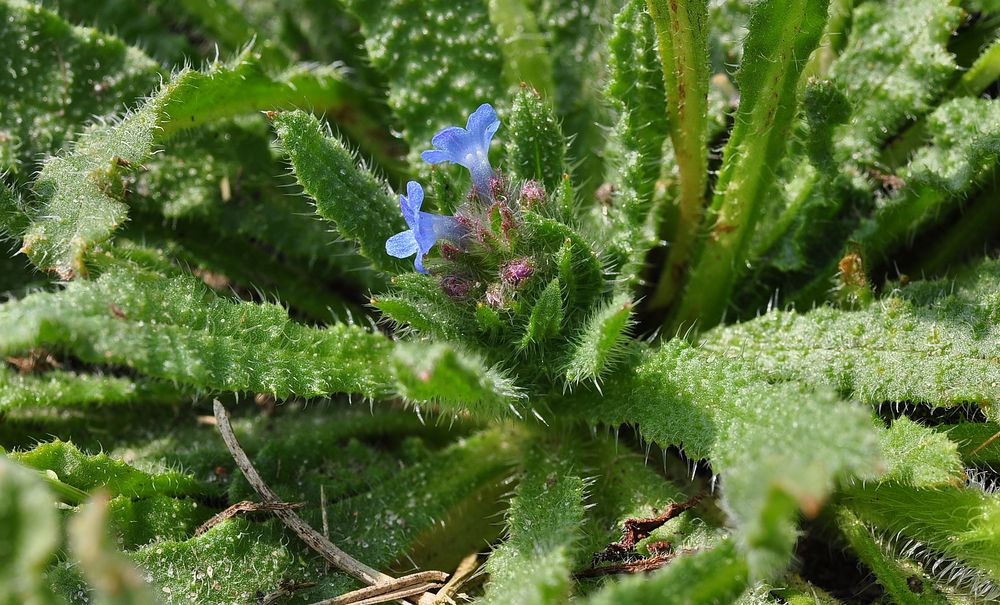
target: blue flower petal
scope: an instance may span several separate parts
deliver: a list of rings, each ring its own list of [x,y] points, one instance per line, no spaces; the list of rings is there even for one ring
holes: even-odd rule
[[[418,252],[419,248],[413,229],[399,233],[389,238],[386,242],[386,252],[390,255],[397,258],[406,258]]]
[[[454,161],[451,154],[443,150],[437,149],[422,152],[421,157],[423,160],[429,164],[435,164],[450,161]]]
[[[400,205],[402,214],[407,224],[411,229],[415,230],[419,229],[419,216],[424,196],[422,188],[418,182],[410,180],[407,184],[407,196],[400,194]]]
[[[480,195],[488,197],[490,193],[490,183],[493,177],[493,171],[489,161],[489,151],[491,140],[499,127],[500,122],[494,109],[490,104],[484,103],[469,116],[466,128],[452,126],[442,129],[432,139],[432,143],[437,149],[422,152],[421,157],[430,164],[449,162],[459,164],[469,170],[476,190]]]

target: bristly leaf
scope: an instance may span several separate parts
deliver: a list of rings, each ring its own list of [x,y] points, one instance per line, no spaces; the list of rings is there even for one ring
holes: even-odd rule
[[[393,373],[402,396],[413,402],[430,402],[440,404],[443,408],[457,411],[467,409],[488,418],[508,417],[511,412],[520,416],[519,408],[523,406],[523,395],[515,383],[498,369],[489,367],[477,356],[444,343],[427,344],[415,342],[404,343],[397,347],[392,362]]]
[[[574,467],[574,458],[569,446],[543,442],[530,444],[523,473],[507,514],[507,539],[491,553],[486,565],[490,578],[485,588],[484,603],[545,604],[563,602],[570,593],[570,574],[575,557],[572,551],[578,540],[584,519],[584,504],[585,482],[577,474],[580,470]]]
[[[974,276],[955,289],[950,281],[918,283],[894,292],[878,303],[860,311],[843,311],[824,306],[805,314],[775,311],[753,321],[720,328],[705,335],[702,344],[707,350],[738,357],[759,368],[772,380],[798,380],[814,385],[829,385],[854,398],[868,403],[897,402],[919,402],[940,406],[958,405],[965,402],[1000,403],[1000,368],[995,361],[1000,338],[996,319],[1000,310],[1000,261],[989,261],[981,265]]]
[[[359,166],[355,157],[338,138],[324,132],[318,119],[300,111],[279,114],[275,119],[276,130],[281,144],[304,191],[316,201],[317,213],[335,223],[341,235],[358,242],[362,253],[383,270],[400,271],[406,263],[389,256],[385,249],[385,240],[403,229],[404,225],[398,202],[382,181],[363,166]]]
[[[603,40],[616,8],[616,2],[611,0],[537,0],[537,18],[540,31],[547,39],[549,52],[552,56],[555,84],[554,105],[565,133],[570,139],[570,162],[573,168],[573,179],[585,203],[590,205],[592,193],[599,187],[604,170],[600,151],[604,146],[606,135],[601,125],[607,123],[608,118],[599,93],[605,62]]]
[[[797,0],[789,4],[762,2],[755,5],[737,79],[740,86],[740,102],[733,129],[723,155],[723,161],[711,207],[705,218],[709,232],[696,256],[685,294],[673,320],[673,326],[689,325],[700,320],[705,328],[720,321],[728,305],[737,274],[744,265],[751,235],[774,180],[775,168],[784,155],[796,108],[797,83],[806,59],[819,41],[827,16],[828,1]]]
[[[609,210],[616,244],[625,254],[618,288],[624,292],[634,286],[645,255],[658,241],[659,211],[653,211],[653,199],[657,181],[664,170],[664,144],[670,133],[664,80],[653,23],[645,8],[645,0],[630,0],[615,18],[614,32],[609,41],[609,83],[605,93],[620,113],[608,150],[609,180],[616,188]]]
[[[904,416],[895,419],[889,429],[879,431],[880,449],[887,468],[884,474],[880,476],[879,481],[890,481],[918,487],[953,484],[965,480],[965,469],[959,456],[957,444],[943,433],[914,422]]]
[[[539,179],[547,192],[555,192],[561,183],[563,175],[568,172],[565,162],[566,142],[549,101],[542,98],[538,92],[528,87],[522,87],[515,97],[510,116],[507,153],[507,164],[516,179]]]
[[[18,354],[42,346],[70,354],[89,363],[126,365],[142,374],[174,381],[195,388],[273,393],[278,396],[325,396],[338,392],[359,393],[372,397],[386,393],[389,380],[386,358],[391,343],[384,337],[357,326],[339,324],[323,329],[310,328],[291,322],[285,309],[277,305],[233,302],[216,296],[195,280],[187,277],[164,278],[133,269],[111,268],[94,281],[73,283],[60,292],[31,294],[23,299],[0,306],[0,355]]]
[[[604,382],[602,397],[589,390],[580,390],[560,404],[564,410],[593,421],[617,426],[623,423],[638,425],[641,436],[663,447],[677,444],[692,459],[708,458],[714,472],[722,474],[723,504],[737,530],[737,542],[746,555],[753,577],[768,577],[786,566],[796,535],[797,510],[801,508],[814,515],[840,478],[873,474],[877,459],[876,437],[864,410],[840,401],[828,390],[811,391],[793,383],[775,383],[749,365],[686,344],[678,338],[654,350],[637,353],[633,364]]]
[[[594,313],[587,321],[572,344],[565,370],[565,376],[568,383],[573,384],[589,381],[598,381],[626,357],[626,348],[630,340],[628,331],[632,324],[633,303],[630,297],[621,293]]]
[[[173,471],[164,471],[153,474],[142,471],[104,454],[86,455],[72,444],[56,440],[42,444],[27,452],[8,454],[12,459],[28,467],[46,473],[53,473],[61,482],[88,493],[102,488],[115,496],[121,495],[133,499],[149,498],[156,495],[171,496],[193,496],[206,493],[205,489],[193,477]]]
[[[897,484],[883,484],[878,486],[853,487],[846,492],[845,505],[863,521],[888,536],[919,542],[922,547],[928,550],[927,554],[982,571],[994,582],[1000,582],[1000,526],[995,522],[1000,514],[1000,499],[999,494],[952,486],[916,488]]]
[[[156,86],[159,78],[157,64],[139,51],[126,45],[118,39],[87,28],[75,27],[36,4],[14,0],[0,3],[0,21],[3,25],[3,35],[0,39],[0,54],[4,59],[4,77],[0,79],[0,96],[3,100],[3,110],[0,114],[0,172],[9,172],[19,181],[26,181],[36,168],[39,157],[58,151],[92,117],[117,113]]]
[[[114,126],[95,126],[79,139],[71,151],[46,162],[33,186],[41,202],[25,235],[23,249],[38,267],[56,271],[65,279],[85,272],[84,255],[95,246],[105,241],[127,219],[127,206],[120,200],[125,190],[121,177],[123,172],[136,168],[152,154],[154,146],[176,132],[224,117],[297,104],[333,107],[343,102],[349,88],[338,71],[324,68],[308,71],[297,69],[277,79],[265,74],[249,51],[229,65],[214,65],[206,72],[185,70],[177,74],[141,107]]]
[[[97,404],[121,404],[138,402],[174,402],[183,397],[183,391],[167,383],[148,380],[135,380],[124,377],[53,370],[42,374],[21,374],[0,365],[0,411],[21,407],[60,406],[89,406]]]
[[[862,254],[868,262],[877,261],[927,224],[939,218],[983,182],[998,165],[1000,158],[1000,101],[993,99],[958,98],[941,105],[929,118],[927,128],[932,137],[930,145],[918,150],[902,175],[908,187],[882,206],[850,238],[861,245]]]
[[[894,602],[903,605],[945,605],[948,601],[937,590],[930,581],[908,570],[879,544],[870,530],[855,515],[845,508],[839,506],[832,514],[834,523],[861,562],[871,569],[879,583],[892,598]]]
[[[525,332],[520,344],[522,348],[540,344],[560,334],[564,317],[564,307],[562,290],[559,279],[555,277],[545,288],[539,296],[531,312]]]
[[[0,605],[54,605],[59,603],[44,576],[44,572],[60,543],[59,520],[56,513],[55,501],[41,479],[10,461],[0,453],[0,534],[3,546],[0,550],[0,586],[4,586],[0,598]]]
[[[471,109],[485,102],[497,103],[503,97],[502,56],[485,0],[427,0],[418,3],[408,0],[347,0],[346,4],[360,22],[368,53],[373,65],[385,75],[389,85],[388,103],[400,120],[415,165],[422,150],[430,148],[431,137],[440,129],[465,119]],[[399,25],[425,23],[425,27],[414,29]]]

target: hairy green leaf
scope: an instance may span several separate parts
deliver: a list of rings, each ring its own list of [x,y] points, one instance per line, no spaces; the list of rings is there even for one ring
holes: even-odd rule
[[[507,539],[491,553],[486,566],[490,578],[485,589],[484,603],[549,604],[563,601],[569,596],[571,567],[574,561],[573,551],[584,517],[583,499],[586,486],[573,467],[574,458],[565,446],[544,443],[535,445],[526,457],[524,473],[516,490],[507,514]]]
[[[137,380],[124,377],[56,370],[38,374],[19,373],[0,365],[0,410],[8,410],[20,407],[61,406],[87,406],[97,404],[131,403],[136,401],[151,402],[176,402],[182,395],[182,390],[168,384],[149,380]]]
[[[945,406],[966,402],[985,403],[1000,401],[1000,367],[995,363],[1000,337],[995,324],[1000,308],[996,293],[1000,287],[1000,262],[989,261],[980,266],[975,276],[954,290],[950,281],[924,282],[894,292],[879,302],[859,311],[842,311],[825,306],[803,314],[776,310],[756,320],[717,329],[705,335],[702,344],[708,350],[743,359],[761,369],[772,380],[799,380],[814,385],[829,385],[850,396],[871,403],[912,401]]]
[[[53,605],[58,602],[43,577],[43,573],[59,544],[60,538],[59,522],[55,511],[55,501],[41,480],[0,454],[0,585],[3,589],[0,593],[0,602],[4,605]]]
[[[932,604],[943,605],[948,602],[934,587],[928,580],[910,572],[878,543],[870,531],[855,515],[845,508],[838,508],[834,513],[836,526],[861,561],[871,569],[878,581],[892,598],[893,602],[903,605]]]
[[[840,478],[872,474],[877,458],[875,435],[863,410],[838,401],[828,390],[811,391],[793,383],[774,383],[749,365],[675,340],[655,349],[636,351],[626,371],[608,379],[602,387],[603,397],[582,390],[560,405],[572,407],[572,413],[614,426],[624,423],[637,424],[643,437],[663,447],[678,444],[691,459],[708,458],[714,472],[721,474],[725,508],[737,529],[738,540],[754,575],[760,577],[776,573],[787,563],[795,537],[796,512],[800,508],[815,512]]]
[[[628,331],[632,324],[633,302],[628,296],[619,295],[596,311],[587,321],[572,345],[565,371],[567,382],[578,383],[585,381],[597,381],[625,357],[629,339]]]
[[[0,354],[18,353],[39,346],[65,351],[86,362],[126,365],[145,375],[176,381],[196,388],[273,393],[278,396],[324,396],[339,392],[356,392],[371,397],[387,392],[388,368],[384,358],[390,344],[384,337],[353,325],[338,324],[320,330],[291,322],[285,309],[277,305],[232,302],[210,293],[196,281],[187,277],[164,278],[122,268],[111,268],[92,282],[74,282],[58,293],[38,293],[0,307]]]
[[[670,132],[666,94],[653,23],[642,0],[630,0],[615,19],[613,34],[609,40],[609,81],[606,94],[620,113],[609,148],[609,166],[613,168],[609,178],[618,187],[611,208],[617,245],[625,251],[626,259],[621,270],[624,283],[630,286],[635,282],[646,252],[657,243],[658,212],[653,212],[653,197],[664,159],[663,146]]]
[[[931,551],[947,558],[982,571],[994,581],[1000,579],[1000,528],[996,521],[1000,511],[1000,501],[996,493],[985,493],[979,490],[955,487],[917,488],[894,484],[884,484],[879,486],[855,487],[848,491],[845,504],[861,520],[888,536],[918,541]]]
[[[277,78],[267,75],[249,51],[229,65],[214,64],[205,72],[186,70],[178,73],[141,107],[112,126],[95,126],[82,136],[71,151],[46,161],[33,187],[41,202],[24,237],[23,249],[39,268],[54,270],[65,278],[85,272],[84,257],[88,250],[108,239],[127,217],[127,208],[120,198],[122,194],[121,172],[137,166],[151,156],[154,146],[178,131],[224,117],[302,103],[324,107],[337,107],[349,94],[349,87],[335,68],[295,69]]]
[[[442,343],[436,343],[429,346],[425,343],[414,342],[397,347],[393,360],[393,371],[402,395],[408,399],[417,402],[429,401],[438,403],[443,407],[457,410],[468,409],[487,417],[507,416],[510,411],[519,414],[517,407],[523,397],[514,381],[497,368],[486,365],[478,356]]]
[[[19,0],[4,0],[0,5],[0,21],[3,25],[3,34],[0,38],[0,54],[3,58],[4,76],[0,81],[0,97],[3,101],[0,113],[0,172],[11,172],[18,181],[25,181],[38,167],[37,162],[42,155],[54,153],[67,142],[94,116],[106,116],[119,112],[155,86],[158,81],[158,67],[154,61],[117,39],[88,28],[74,27],[40,6]]]
[[[300,111],[279,114],[275,119],[276,130],[282,146],[305,193],[315,200],[318,214],[334,222],[342,235],[358,243],[363,254],[374,262],[378,268],[399,271],[405,263],[389,256],[385,250],[385,241],[404,227],[398,203],[383,182],[363,166],[359,166],[354,154],[347,149],[341,140],[325,132],[318,119]]]
[[[149,498],[156,495],[173,496],[189,496],[204,493],[204,489],[190,476],[173,471],[161,471],[153,474],[142,471],[105,454],[89,455],[83,453],[72,444],[56,440],[42,444],[28,452],[8,454],[12,459],[28,467],[47,473],[54,473],[60,481],[86,492],[103,489],[116,496],[120,495],[135,499]]]
[[[562,291],[559,279],[555,278],[544,289],[536,301],[531,313],[521,344],[522,348],[540,344],[544,341],[559,335],[561,331],[564,315],[564,307]]]
[[[561,183],[563,175],[568,172],[565,163],[566,142],[550,104],[542,98],[539,92],[527,87],[522,87],[515,96],[510,119],[507,155],[508,167],[515,178],[522,179],[532,178],[541,182],[547,192],[555,192]]]
[[[444,126],[463,125],[468,115],[483,102],[495,103],[502,98],[502,55],[485,0],[379,0],[375,2],[346,0],[346,5],[360,21],[367,51],[373,65],[384,74],[389,86],[388,102],[403,126],[404,139],[410,145],[413,162],[418,162],[417,153],[430,147],[431,137]],[[428,23],[427,27],[416,29],[400,27],[404,23]]]

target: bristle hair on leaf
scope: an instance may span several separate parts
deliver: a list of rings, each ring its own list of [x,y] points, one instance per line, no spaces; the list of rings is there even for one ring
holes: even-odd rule
[[[565,371],[567,383],[576,384],[586,381],[598,381],[604,373],[610,370],[626,356],[629,340],[629,331],[633,323],[633,304],[630,296],[622,294],[610,300],[587,319],[579,333],[575,336]]]

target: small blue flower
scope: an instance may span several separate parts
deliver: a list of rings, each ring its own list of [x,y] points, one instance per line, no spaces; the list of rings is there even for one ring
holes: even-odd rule
[[[444,128],[433,137],[432,143],[437,149],[425,151],[420,155],[427,163],[434,164],[448,161],[461,165],[470,171],[475,188],[480,195],[488,196],[490,191],[490,181],[494,174],[488,158],[491,139],[501,124],[491,104],[483,104],[469,117],[466,128],[454,127]]]
[[[464,233],[464,228],[456,218],[419,211],[425,195],[420,184],[411,180],[407,184],[407,195],[399,195],[401,210],[409,229],[393,236],[386,241],[386,253],[397,258],[406,258],[415,254],[414,267],[421,273],[428,273],[423,265],[423,258],[433,247],[440,238],[459,243]]]

